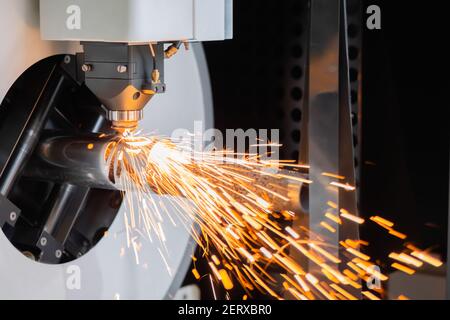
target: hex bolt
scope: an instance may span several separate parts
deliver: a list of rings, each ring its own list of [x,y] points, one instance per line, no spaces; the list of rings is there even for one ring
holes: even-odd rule
[[[128,69],[126,65],[118,65],[117,68],[117,72],[122,74],[127,72]]]
[[[83,64],[81,69],[82,69],[83,72],[88,72],[92,71],[92,65],[88,64]]]
[[[14,212],[11,212],[9,217],[10,219],[10,221],[15,221],[17,218],[17,213],[13,211]]]
[[[60,250],[56,250],[55,253],[56,258],[59,258],[57,259],[61,258],[62,254],[62,251]]]
[[[47,242],[47,238],[43,237],[40,239],[40,243],[42,246],[46,246]]]

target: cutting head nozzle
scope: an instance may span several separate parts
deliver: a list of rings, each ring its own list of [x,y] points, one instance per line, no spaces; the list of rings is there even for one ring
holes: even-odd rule
[[[138,126],[138,122],[143,119],[143,110],[139,110],[117,111],[113,111],[109,110],[107,114],[107,118],[112,122],[112,128],[118,132],[122,133],[126,131],[131,131],[131,132],[136,130]]]

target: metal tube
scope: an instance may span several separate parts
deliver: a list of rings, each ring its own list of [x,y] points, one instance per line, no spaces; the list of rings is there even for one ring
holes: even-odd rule
[[[72,185],[67,183],[62,185],[59,189],[57,189],[54,195],[54,202],[49,214],[48,218],[44,227],[44,231],[53,236],[62,246],[66,241],[78,217],[83,209],[89,194],[89,188]]]
[[[106,163],[106,156],[108,145],[113,141],[111,137],[74,137],[64,136],[44,139],[27,169],[24,175],[30,178],[51,181],[101,189],[124,190],[120,185],[111,181]],[[249,172],[248,177],[253,178],[257,184],[273,191],[289,199],[289,202],[282,200],[278,197],[273,196],[273,194],[267,193],[275,211],[286,210],[297,212],[301,210],[307,213],[308,209],[308,186],[299,182],[288,179],[281,179],[266,175]],[[288,172],[284,172],[286,176],[291,174]],[[279,186],[273,189],[272,186]],[[239,189],[239,185],[234,188]]]
[[[108,145],[111,141],[110,137],[101,138],[97,137],[77,137],[62,136],[44,139],[40,145],[35,155],[24,173],[24,177],[32,177],[41,180],[47,180],[59,183],[69,183],[75,185],[86,186],[91,188],[108,189],[114,190],[119,188],[109,178],[104,156]]]

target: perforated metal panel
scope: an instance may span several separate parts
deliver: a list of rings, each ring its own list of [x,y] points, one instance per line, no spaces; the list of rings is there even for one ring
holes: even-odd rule
[[[308,0],[301,1],[292,1],[291,5],[285,13],[286,17],[290,22],[290,30],[286,44],[288,51],[288,55],[286,56],[285,65],[287,72],[284,78],[284,86],[287,92],[282,103],[284,113],[283,128],[286,133],[282,140],[284,158],[295,159],[299,159],[300,144],[302,137],[302,125],[304,106],[305,104],[307,56],[307,47],[309,31],[309,19]]]

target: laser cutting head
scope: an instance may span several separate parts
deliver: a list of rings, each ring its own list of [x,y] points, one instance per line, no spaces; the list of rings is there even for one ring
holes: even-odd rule
[[[82,42],[84,49],[84,53],[80,55],[82,74],[86,85],[96,96],[101,102],[105,111],[105,116],[111,123],[113,128],[119,132],[135,130],[143,116],[145,107],[154,96],[165,92],[164,75],[164,44],[131,45],[124,43]]]
[[[164,82],[164,60],[173,56],[184,42],[222,40],[232,38],[232,0],[47,0],[40,0],[41,36],[45,40],[81,41],[85,52],[79,55],[79,76],[102,103],[106,112],[106,117],[117,131],[134,130],[143,116],[143,109],[156,94],[164,93],[166,88]]]

